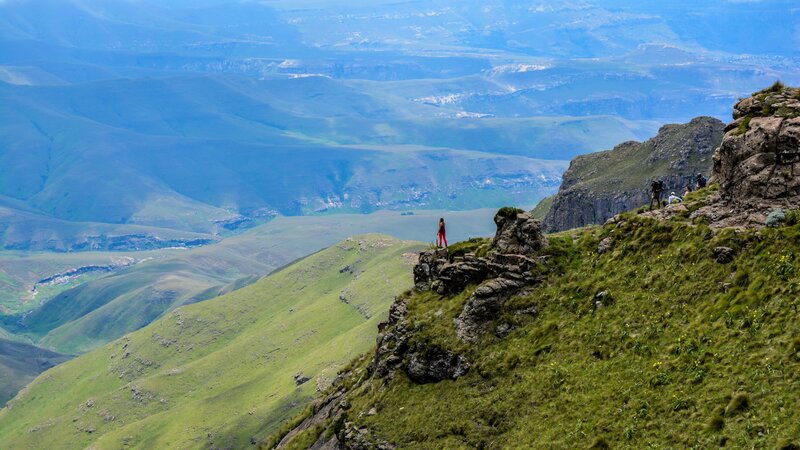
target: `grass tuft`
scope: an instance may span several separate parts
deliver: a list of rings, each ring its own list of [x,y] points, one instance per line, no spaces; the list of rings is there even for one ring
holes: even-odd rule
[[[716,432],[721,431],[725,426],[725,422],[724,418],[720,415],[714,415],[709,421],[707,427],[709,431]]]
[[[725,416],[732,416],[744,411],[748,409],[750,405],[750,396],[746,393],[741,392],[735,394],[731,399],[725,409]]]
[[[737,129],[733,132],[733,134],[738,136],[746,134],[746,133],[749,129],[749,125],[752,118],[752,114],[748,114],[743,118],[742,122],[738,125]]]
[[[525,211],[519,208],[508,206],[500,208],[496,214],[501,217],[507,218],[511,218],[516,217],[517,214],[524,213]]]

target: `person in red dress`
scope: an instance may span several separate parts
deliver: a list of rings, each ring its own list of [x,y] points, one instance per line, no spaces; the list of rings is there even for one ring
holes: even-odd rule
[[[442,247],[442,243],[444,243],[444,247],[447,248],[448,246],[446,235],[446,229],[445,222],[444,218],[440,218],[438,232],[438,247]]]

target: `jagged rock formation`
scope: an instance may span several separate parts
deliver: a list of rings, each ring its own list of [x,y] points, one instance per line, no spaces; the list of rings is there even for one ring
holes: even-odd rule
[[[796,204],[800,194],[800,89],[786,88],[775,88],[740,101],[734,108],[733,116],[735,120],[726,127],[726,134],[714,158],[714,178],[720,185],[720,194],[723,200],[741,205],[749,204],[754,200],[776,201],[786,205]]]
[[[564,175],[560,190],[552,200],[552,205],[546,214],[542,225],[547,233],[604,222],[618,213],[636,208],[649,202],[649,180],[656,176],[664,181],[667,191],[683,192],[687,184],[692,184],[697,173],[709,174],[712,164],[712,154],[722,139],[724,123],[711,117],[698,117],[685,124],[663,125],[655,137],[643,143],[626,142],[608,151],[579,156],[573,160]]]
[[[497,231],[492,243],[499,253],[521,254],[522,255],[529,254],[542,249],[546,244],[546,240],[540,232],[540,223],[529,214],[515,208],[510,208],[506,207],[499,210],[495,216],[494,221],[497,227]]]
[[[468,300],[456,322],[457,334],[463,341],[474,341],[491,329],[505,301],[525,286],[536,283],[538,279],[530,273],[538,262],[535,253],[547,246],[547,240],[540,230],[539,222],[523,211],[515,208],[502,208],[495,216],[497,231],[492,243],[492,249],[485,257],[470,253],[450,258],[446,250],[440,249],[422,252],[414,269],[415,288],[420,291],[432,290],[441,295],[453,295],[461,292],[470,285],[479,284]],[[380,324],[377,349],[373,363],[373,371],[378,377],[392,378],[397,369],[402,369],[414,382],[425,383],[457,378],[469,371],[469,362],[461,355],[420,342],[412,343],[410,330],[407,322],[408,306],[406,300],[395,301],[390,310],[388,320]],[[501,325],[497,334],[504,334],[511,330]]]
[[[691,213],[692,218],[702,218],[714,227],[756,227],[766,225],[771,211],[800,208],[800,89],[784,87],[779,82],[772,87],[740,101],[734,106],[733,121],[724,128],[726,132],[720,146],[715,152],[712,181],[719,184],[719,191],[706,201],[706,205]]]

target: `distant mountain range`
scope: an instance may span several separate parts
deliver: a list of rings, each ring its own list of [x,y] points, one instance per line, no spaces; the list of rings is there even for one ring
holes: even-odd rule
[[[639,2],[599,0],[530,3],[509,0],[423,1],[54,0],[0,0],[0,404],[5,402],[42,371],[73,356],[77,358],[42,375],[0,412],[0,447],[244,447],[260,443],[306,404],[316,389],[325,390],[344,363],[372,346],[375,326],[393,298],[410,286],[409,262],[422,244],[373,235],[335,243],[351,235],[379,231],[403,239],[431,242],[438,217],[447,216],[451,242],[491,234],[493,208],[510,204],[529,206],[556,192],[570,159],[575,160],[560,193],[535,211],[556,229],[592,223],[640,201],[643,181],[682,157],[679,178],[709,167],[709,154],[736,99],[779,79],[800,84],[798,8],[792,1]],[[573,374],[591,374],[589,384],[602,381],[614,366],[586,372],[582,360],[603,360],[628,349],[618,336],[640,339],[640,334],[606,333],[620,348],[605,345],[593,318],[625,308],[619,327],[641,320],[664,324],[663,305],[650,299],[650,288],[682,289],[673,305],[693,304],[699,291],[714,291],[719,298],[697,310],[727,312],[731,321],[753,320],[741,305],[755,305],[751,291],[792,273],[778,258],[766,273],[743,254],[736,275],[710,258],[720,245],[740,249],[741,242],[722,233],[711,241],[702,228],[682,223],[688,211],[666,227],[635,218],[617,231],[595,229],[553,237],[531,279],[511,270],[509,277],[537,283],[531,297],[506,312],[486,347],[472,349],[470,383],[457,407],[431,414],[448,420],[446,429],[416,432],[439,423],[419,415],[420,425],[399,411],[449,393],[439,384],[427,392],[403,380],[388,405],[364,391],[353,397],[359,421],[386,438],[405,443],[496,445],[483,431],[506,433],[513,413],[548,404],[569,433],[583,433],[558,397],[545,398]],[[420,343],[458,352],[466,348],[451,339],[452,325],[468,296],[439,298],[416,293],[410,314]],[[721,379],[710,385],[686,425],[717,420],[721,397],[738,388]],[[495,389],[491,377],[520,385],[503,373],[532,362],[542,366],[528,373],[521,396]],[[597,422],[593,428],[619,427],[630,415],[601,395],[586,403],[595,418],[605,405],[617,425]],[[348,439],[339,421],[299,430],[300,439]],[[632,273],[607,258],[620,252],[629,264],[658,263],[668,278]],[[626,200],[589,217],[556,217],[558,211],[594,208],[624,190]],[[653,414],[688,413],[692,403],[677,408],[679,390],[653,401]],[[654,344],[652,356],[667,361],[683,338],[672,333]],[[685,288],[670,277],[673,262],[696,261]],[[453,263],[464,263],[467,253],[492,247],[482,239],[455,246]],[[724,414],[738,445],[757,429]],[[554,339],[555,328],[590,343],[588,351],[573,355],[572,341]],[[463,422],[460,407],[475,399],[481,420]],[[646,414],[623,431],[655,433]],[[598,194],[585,203],[566,199],[588,185]],[[660,371],[637,356],[620,365]],[[765,258],[777,257],[780,239],[769,239]],[[543,421],[532,420],[528,435],[540,436]],[[646,289],[624,294],[638,275]],[[362,358],[349,373],[366,373],[368,361]],[[705,444],[724,443],[723,437],[711,435]],[[597,297],[608,282],[611,294]],[[436,351],[420,357],[438,361]],[[671,242],[668,228],[681,236]]]
[[[796,36],[790,30],[798,14],[790,2],[630,4],[613,1],[524,4],[516,2],[320,2],[300,0],[268,3],[221,1],[194,2],[13,0],[0,3],[0,247],[16,249],[73,250],[128,250],[209,242],[281,215],[425,208],[467,209],[515,203],[532,204],[555,190],[567,160],[577,155],[652,136],[663,122],[685,121],[700,114],[721,117],[736,97],[777,79],[798,80]],[[759,40],[738,38],[748,29],[761,30]],[[696,33],[701,26],[714,26],[718,33]],[[757,11],[745,25],[736,18]]]

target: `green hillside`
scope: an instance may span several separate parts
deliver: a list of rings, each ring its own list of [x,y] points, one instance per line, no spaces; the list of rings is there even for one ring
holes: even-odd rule
[[[5,100],[0,110],[0,159],[6,168],[0,180],[0,195],[21,204],[2,210],[0,243],[15,248],[59,249],[75,247],[80,237],[70,224],[62,231],[56,221],[83,222],[102,233],[139,232],[164,235],[159,229],[180,230],[185,238],[222,232],[219,223],[241,217],[255,222],[270,214],[299,215],[325,211],[368,212],[380,209],[471,209],[534,201],[553,192],[568,157],[646,135],[655,127],[655,122],[634,122],[607,115],[480,118],[442,115],[441,109],[383,92],[379,87],[318,76],[289,79],[205,75],[113,80],[62,86],[19,86],[0,83],[0,95]],[[24,223],[34,223],[43,231],[32,234]]]
[[[247,283],[299,258],[331,245],[350,235],[379,232],[410,240],[433,241],[436,222],[444,211],[417,211],[412,215],[390,212],[345,215],[282,217],[215,244],[192,249],[165,249],[143,252],[80,252],[74,253],[0,252],[0,326],[26,337],[48,348],[67,354],[83,353],[146,325],[166,312],[181,305],[207,299]],[[491,210],[478,210],[446,213],[454,239],[491,234]],[[30,290],[38,279],[76,267],[109,263],[124,258],[135,260],[136,264],[110,273],[86,274],[64,283],[38,287],[38,295],[32,296]]]
[[[4,404],[16,395],[18,391],[30,382],[42,372],[67,360],[65,356],[24,343],[16,342],[6,339],[2,329],[0,329],[0,381],[0,404]]]
[[[626,449],[719,448],[796,448],[800,443],[799,316],[800,274],[796,256],[800,251],[800,225],[792,218],[779,228],[742,230],[712,229],[678,210],[673,219],[661,220],[628,213],[614,224],[551,235],[534,274],[540,280],[505,302],[492,324],[507,324],[512,327],[505,338],[491,331],[472,344],[457,338],[455,321],[475,287],[451,297],[425,291],[407,295],[409,315],[404,327],[411,332],[409,347],[424,348],[435,355],[447,350],[465,357],[470,371],[455,379],[423,384],[412,382],[402,369],[392,378],[367,377],[372,357],[361,359],[337,389],[347,389],[344,399],[350,406],[336,422],[321,420],[294,438],[287,448],[308,448],[313,442],[337,436],[353,448],[371,448],[386,441],[402,449],[535,448],[615,448]],[[703,204],[699,199],[710,191],[690,196],[687,209],[694,210]],[[719,247],[727,247],[732,260],[720,257]],[[481,248],[482,241],[461,244],[467,249]]]
[[[203,303],[181,307],[149,326],[43,374],[0,412],[0,448],[162,448],[249,447],[251,438],[260,439],[276,430],[284,420],[298,412],[317,389],[328,387],[340,367],[373,345],[375,325],[382,319],[395,294],[411,286],[409,253],[419,249],[421,245],[378,235],[366,235],[349,239],[304,259],[245,288]],[[307,383],[296,386],[295,374],[310,377]]]

